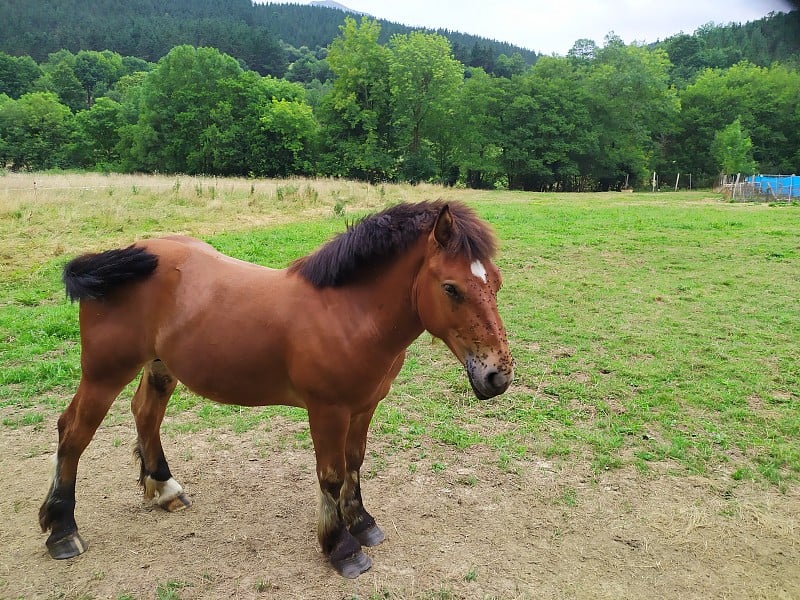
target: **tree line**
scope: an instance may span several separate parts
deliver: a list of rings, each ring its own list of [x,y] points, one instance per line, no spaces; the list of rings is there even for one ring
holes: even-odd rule
[[[214,47],[178,45],[155,63],[109,51],[57,51],[43,61],[0,53],[0,163],[11,169],[81,168],[85,169],[259,176],[319,175],[379,181],[434,181],[483,188],[501,187],[530,190],[593,190],[646,185],[652,172],[693,174],[695,185],[708,184],[724,169],[793,173],[800,167],[800,74],[790,62],[762,67],[743,60],[725,68],[702,67],[678,81],[668,43],[651,46],[627,44],[610,34],[602,47],[589,40],[579,40],[566,56],[541,57],[531,66],[519,57],[502,55],[500,72],[465,65],[455,57],[449,40],[440,34],[420,31],[394,35],[382,43],[379,21],[348,18],[328,48],[295,50],[294,60],[282,78],[244,68],[242,62]]]

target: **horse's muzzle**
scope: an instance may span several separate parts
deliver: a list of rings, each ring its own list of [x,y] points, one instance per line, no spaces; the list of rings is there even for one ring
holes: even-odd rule
[[[513,366],[510,358],[506,361],[510,364],[496,364],[470,355],[466,360],[465,364],[469,380],[476,397],[482,400],[487,400],[505,392],[513,380]]]

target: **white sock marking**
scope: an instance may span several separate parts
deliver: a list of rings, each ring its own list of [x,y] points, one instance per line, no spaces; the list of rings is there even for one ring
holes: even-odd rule
[[[163,482],[155,480],[148,475],[145,479],[145,496],[149,498],[157,497],[158,504],[162,505],[179,496],[183,491],[182,487],[173,477]]]

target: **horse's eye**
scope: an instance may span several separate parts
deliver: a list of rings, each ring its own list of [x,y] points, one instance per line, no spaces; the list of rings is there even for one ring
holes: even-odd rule
[[[457,299],[461,297],[457,287],[450,283],[443,284],[443,289],[446,294],[452,298]]]

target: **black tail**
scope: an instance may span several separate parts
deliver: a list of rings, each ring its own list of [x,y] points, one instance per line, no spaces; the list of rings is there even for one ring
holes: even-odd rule
[[[99,253],[87,254],[77,257],[65,265],[62,277],[68,298],[72,301],[84,299],[98,299],[104,297],[118,285],[146,278],[156,269],[158,262],[157,256],[149,253],[143,248],[132,245],[126,248],[110,250]]]

